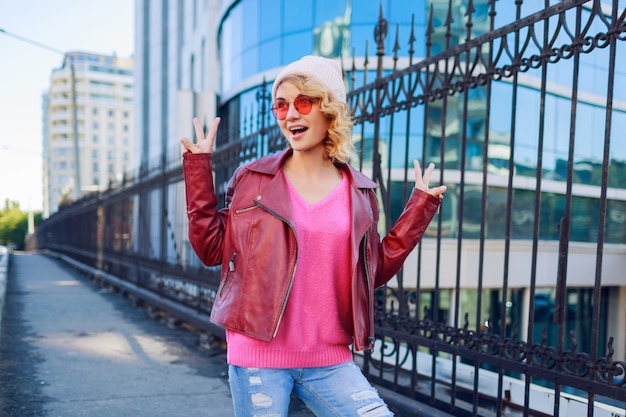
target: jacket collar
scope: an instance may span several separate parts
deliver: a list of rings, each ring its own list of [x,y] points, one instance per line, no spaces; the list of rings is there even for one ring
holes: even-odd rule
[[[276,176],[281,169],[282,166],[285,161],[294,151],[290,148],[286,149],[286,150],[271,154],[250,163],[246,167],[248,170],[263,174]],[[358,188],[363,189],[374,189],[378,187],[376,183],[371,180],[355,168],[348,164],[338,164],[338,167],[348,174],[352,184]]]
[[[246,166],[248,170],[267,175],[272,177],[256,198],[256,203],[266,208],[292,225],[294,223],[291,205],[288,198],[284,198],[288,193],[283,178],[284,174],[281,169],[282,164],[292,153],[291,148],[278,153],[272,154],[250,163]],[[371,226],[374,219],[373,208],[370,204],[368,194],[365,190],[377,188],[376,184],[359,171],[347,164],[340,164],[339,168],[346,172],[351,183],[350,191],[352,231],[351,235],[352,243],[352,269],[356,268],[356,261],[359,257],[358,251],[360,247],[359,243]]]

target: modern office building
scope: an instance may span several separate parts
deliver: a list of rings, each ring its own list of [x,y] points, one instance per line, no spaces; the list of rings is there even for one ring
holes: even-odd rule
[[[44,96],[43,162],[44,166],[44,218],[58,211],[60,206],[89,194],[107,189],[112,185],[121,183],[126,172],[132,168],[133,135],[133,59],[79,52],[66,53],[62,67],[52,71],[49,90]]]
[[[509,78],[493,84],[488,104],[484,87],[473,89],[466,105],[453,95],[444,109],[436,103],[429,107],[426,120],[413,120],[411,141],[428,143],[428,158],[439,158],[442,120],[445,116],[447,192],[442,212],[442,260],[439,272],[426,268],[419,284],[421,298],[438,297],[441,316],[459,317],[464,313],[477,316],[497,318],[504,312],[509,334],[526,335],[529,316],[535,320],[534,343],[541,343],[543,326],[550,344],[552,340],[559,243],[558,225],[565,205],[567,164],[573,157],[573,206],[566,302],[568,329],[577,333],[580,350],[590,349],[590,329],[597,250],[597,230],[607,91],[608,61],[605,50],[580,57],[577,93],[576,146],[570,157],[569,148],[573,74],[571,61],[543,74],[533,69],[519,74],[514,83]],[[408,42],[400,46],[398,68],[404,68],[409,54],[408,36],[415,30],[414,63],[427,56],[428,11],[433,12],[432,55],[464,42],[467,35],[465,2],[453,0],[363,0],[308,0],[136,1],[136,57],[136,112],[142,118],[136,126],[138,172],[153,170],[164,161],[180,157],[179,136],[193,136],[191,117],[198,116],[207,126],[220,108],[220,116],[228,121],[229,136],[235,137],[252,122],[246,117],[259,101],[258,87],[273,80],[283,66],[304,55],[313,54],[335,58],[349,69],[354,59],[358,70],[377,53],[373,34],[381,8],[389,24],[385,48],[391,57],[396,38]],[[626,194],[623,183],[626,148],[616,136],[626,130],[626,89],[615,88],[608,204],[599,333],[599,340],[614,336],[614,358],[625,358],[626,334],[622,320],[626,315],[626,287],[622,273],[626,266]],[[166,261],[176,255],[192,265],[194,256],[186,240],[186,220],[183,187],[179,184],[145,197],[143,214],[152,209],[145,224],[156,227],[162,214],[176,235],[169,242],[152,233],[149,247]],[[544,1],[526,1],[516,10],[518,2],[497,2],[496,29],[546,8]],[[490,31],[489,1],[473,1],[472,38]],[[401,184],[407,149],[397,145],[387,150],[389,174]],[[537,246],[533,246],[535,183],[538,164],[542,169],[543,185]],[[512,155],[514,198],[511,229],[505,223],[510,160]],[[619,46],[614,74],[616,86],[626,85],[624,44]],[[418,276],[416,254],[405,263],[405,287]],[[427,238],[437,236],[437,224],[433,224],[423,246],[422,259],[436,256],[434,244],[429,246]],[[467,154],[464,169],[463,219],[459,221],[461,153]],[[532,256],[537,247],[535,291],[532,295],[528,289]],[[506,306],[499,305],[504,274],[507,282]],[[393,137],[388,118],[382,122],[383,138]],[[486,161],[489,180],[484,192],[480,174]],[[491,143],[486,160],[481,153],[487,131]],[[403,203],[392,198],[391,215],[398,215]],[[480,291],[476,286],[480,262],[484,269]],[[544,99],[545,116],[538,118],[539,99]],[[543,152],[536,152],[538,131],[542,134]],[[395,64],[389,57],[384,60],[386,72],[390,72]],[[487,216],[481,216],[480,205],[486,194]],[[445,24],[451,17],[456,22],[447,33]],[[504,240],[510,242],[504,266]],[[583,14],[592,14],[591,4],[583,6]],[[404,140],[406,132],[398,132],[398,143]],[[605,356],[607,347],[600,345],[598,353]],[[461,149],[463,131],[467,139],[465,149]],[[485,236],[481,248],[480,235],[483,223]],[[355,140],[369,140],[355,132]],[[483,305],[477,307],[476,298],[482,297]],[[463,248],[456,240],[462,232]],[[447,14],[451,3],[454,14]],[[512,150],[511,137],[517,138]]]

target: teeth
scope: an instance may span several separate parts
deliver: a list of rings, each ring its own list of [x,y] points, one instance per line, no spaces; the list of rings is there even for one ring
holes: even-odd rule
[[[289,130],[293,133],[297,133],[305,130],[307,129],[304,127],[294,127]]]

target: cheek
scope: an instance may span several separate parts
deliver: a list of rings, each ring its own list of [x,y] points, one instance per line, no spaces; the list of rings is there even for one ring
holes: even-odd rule
[[[284,135],[288,137],[290,134],[290,133],[286,126],[286,121],[278,121],[278,124],[280,129],[283,134]]]
[[[319,123],[320,129],[324,131],[324,136],[327,136],[327,133],[331,126],[330,119],[329,121],[326,117],[322,117]]]

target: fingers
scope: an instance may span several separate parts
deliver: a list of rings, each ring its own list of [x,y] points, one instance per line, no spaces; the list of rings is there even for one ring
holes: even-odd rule
[[[430,177],[431,175],[434,170],[434,163],[430,163],[424,174],[423,179],[423,181],[426,187],[427,190],[428,188]]]
[[[433,163],[430,163],[422,177],[421,167],[418,160],[413,160],[414,164],[415,176],[416,187],[424,190],[428,190],[428,186],[431,175],[435,167]]]
[[[207,138],[214,142],[217,132],[218,127],[220,123],[221,119],[220,117],[216,117],[213,122],[209,131]]]
[[[418,160],[414,160],[413,162],[414,164],[415,178],[416,186],[420,183],[422,179],[421,168]]]
[[[220,117],[216,117],[213,122],[209,131],[206,137],[204,135],[204,131],[202,125],[197,117],[193,119],[193,120],[197,141],[200,142],[206,139],[213,141],[215,138],[219,124],[220,124],[221,119]]]
[[[205,136],[204,129],[198,117],[194,117],[193,122],[196,139],[195,144],[186,138],[181,138],[180,141],[183,147],[183,152],[200,153],[211,153],[212,151],[219,124],[221,119],[218,117],[215,118],[207,135]]]
[[[183,153],[188,152],[192,153],[196,153],[200,152],[199,148],[186,138],[182,137],[180,141],[181,145],[182,145],[183,149],[182,148]]]
[[[447,186],[443,185],[437,186],[439,187],[429,188],[430,178],[435,168],[434,163],[430,163],[422,177],[422,172],[418,161],[414,159],[415,181],[415,188],[419,189],[441,199],[443,198],[443,194],[447,191]]]
[[[195,117],[193,120],[194,129],[195,129],[196,138],[197,142],[201,142],[205,139],[204,136],[204,131],[201,124],[200,123],[199,118]]]
[[[443,185],[436,187],[428,190],[429,193],[434,196],[440,198],[438,199],[442,200],[445,192],[446,192],[447,188],[447,186]]]

